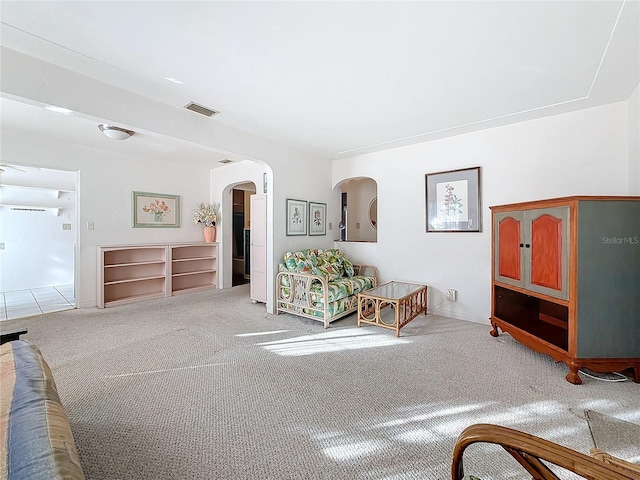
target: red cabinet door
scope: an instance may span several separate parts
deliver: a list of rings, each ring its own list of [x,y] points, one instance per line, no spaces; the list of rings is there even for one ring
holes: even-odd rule
[[[494,217],[494,281],[527,289],[536,292],[563,299],[568,299],[568,273],[569,207],[556,207],[550,208],[496,213]]]
[[[541,209],[528,211],[526,215],[526,225],[527,235],[525,246],[530,245],[525,253],[528,257],[528,273],[525,283],[525,288],[559,298],[568,299],[569,210],[568,206],[555,208]]]
[[[519,283],[522,281],[522,258],[520,245],[521,241],[521,220],[510,216],[506,216],[498,221],[497,230],[497,256],[496,273],[498,278],[509,279]]]
[[[562,247],[564,239],[562,233],[562,219],[548,214],[544,214],[531,221],[531,239],[530,243],[531,253],[531,271],[530,282],[531,284],[554,289],[560,291],[562,290]]]

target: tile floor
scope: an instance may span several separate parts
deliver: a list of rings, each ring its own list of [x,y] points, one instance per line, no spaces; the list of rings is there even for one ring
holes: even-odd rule
[[[28,290],[13,291],[7,292],[0,292],[0,321],[14,319],[29,316],[75,308],[74,288],[73,284],[36,288]]]

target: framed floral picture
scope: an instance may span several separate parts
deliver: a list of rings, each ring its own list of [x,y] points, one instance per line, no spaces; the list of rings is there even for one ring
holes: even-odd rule
[[[321,203],[309,202],[309,235],[326,235],[326,203]]]
[[[286,199],[286,236],[307,235],[307,201],[291,199]]]
[[[481,232],[480,168],[480,167],[468,168],[434,173],[425,175],[426,195],[426,232]]]
[[[172,195],[133,191],[132,194],[132,222],[134,228],[180,228],[180,197],[176,195]]]

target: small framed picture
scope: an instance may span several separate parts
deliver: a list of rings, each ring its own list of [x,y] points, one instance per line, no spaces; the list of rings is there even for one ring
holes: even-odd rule
[[[480,167],[462,169],[426,174],[425,178],[426,190],[426,232],[481,232]]]
[[[180,197],[176,195],[161,194],[144,192],[134,192],[132,194],[132,223],[134,228],[180,228]]]
[[[307,201],[291,199],[286,199],[286,236],[307,235]]]
[[[309,235],[326,235],[326,203],[321,203],[309,202]]]

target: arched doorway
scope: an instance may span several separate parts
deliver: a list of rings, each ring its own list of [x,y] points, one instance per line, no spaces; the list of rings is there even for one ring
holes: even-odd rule
[[[250,218],[248,227],[251,244],[255,251],[255,238],[260,238],[261,251],[250,256],[254,259],[260,257],[261,263],[256,262],[249,258],[249,264],[251,271],[249,281],[251,285],[249,297],[253,300],[257,290],[265,292],[266,296],[256,298],[261,303],[265,301],[268,312],[273,313],[273,253],[272,200],[270,192],[272,188],[272,172],[268,165],[260,161],[247,160],[232,163],[212,171],[212,200],[221,202],[222,224],[218,231],[221,254],[219,268],[220,288],[231,288],[233,284],[234,237],[238,238],[238,229],[233,233],[234,190],[244,190],[250,192],[248,201],[244,200],[245,206],[249,204],[249,209],[245,214],[245,219]],[[263,227],[261,235],[253,234],[251,222]],[[260,208],[251,208],[251,202],[257,197],[261,197]],[[240,249],[240,242],[234,244],[237,253]],[[236,272],[239,272],[240,262],[236,261]],[[256,269],[261,267],[259,276]],[[243,288],[242,284],[237,287]]]
[[[251,230],[250,226],[251,210],[250,196],[256,193],[256,186],[252,181],[234,186],[231,191],[232,199],[232,286],[242,285],[250,282],[250,238]]]

